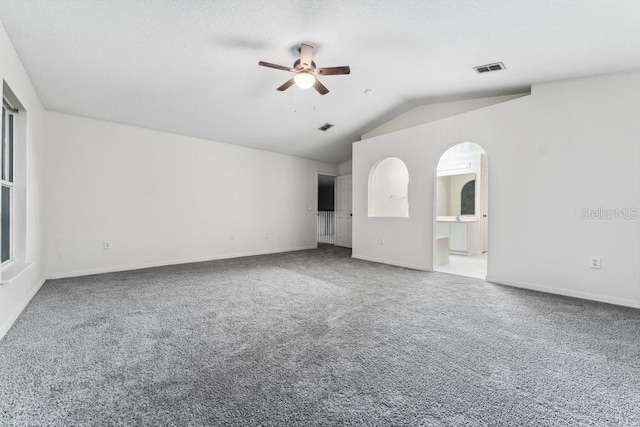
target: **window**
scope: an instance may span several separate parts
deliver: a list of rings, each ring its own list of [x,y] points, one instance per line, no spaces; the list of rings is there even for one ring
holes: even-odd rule
[[[468,182],[462,187],[461,194],[461,215],[475,215],[475,202],[476,204],[475,195],[475,187],[476,183],[475,179]]]
[[[398,158],[394,157],[387,157],[378,162],[372,167],[369,178],[369,196],[368,217],[409,217],[408,187],[409,183],[409,172],[404,162]]]
[[[1,261],[3,265],[13,260],[13,213],[14,191],[13,175],[14,139],[14,115],[17,111],[3,98],[2,115],[2,152],[1,159],[2,163],[1,170],[1,212],[0,249]]]

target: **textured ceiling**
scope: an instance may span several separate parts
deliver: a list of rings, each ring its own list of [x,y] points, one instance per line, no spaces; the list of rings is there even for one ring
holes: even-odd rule
[[[640,0],[409,0],[398,2],[367,0],[295,0],[247,1],[139,0],[0,0],[0,17],[47,109],[337,163],[350,159],[351,143],[384,119],[411,107],[439,97],[507,90],[543,81],[640,68]],[[274,90],[290,77],[289,73],[257,66],[259,60],[290,66],[296,58],[293,48],[303,41],[315,45],[314,59],[318,66],[350,65],[352,72],[349,76],[325,76],[321,81],[332,91],[326,96],[293,87],[284,93]],[[471,67],[497,61],[504,62],[508,70],[478,76]],[[336,125],[325,133],[316,129],[327,121]],[[363,94],[368,87],[374,90],[372,96]]]

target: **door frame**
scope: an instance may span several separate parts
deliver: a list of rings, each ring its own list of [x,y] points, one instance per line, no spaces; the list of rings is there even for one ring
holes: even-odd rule
[[[325,176],[333,178],[334,186],[334,213],[335,215],[337,178],[337,174],[321,172],[317,172],[316,175],[315,198],[315,209],[314,232],[315,248],[318,248],[317,228],[318,220],[318,214],[319,210],[318,203],[319,193],[318,193],[320,181],[320,176]],[[334,241],[333,245],[335,245],[336,233],[336,225],[334,222]],[[337,217],[336,220],[337,223]]]

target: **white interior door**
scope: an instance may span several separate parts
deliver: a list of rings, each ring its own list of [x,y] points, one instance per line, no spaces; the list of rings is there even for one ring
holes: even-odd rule
[[[352,175],[337,176],[336,189],[336,212],[337,216],[336,231],[336,245],[351,248],[352,246]]]

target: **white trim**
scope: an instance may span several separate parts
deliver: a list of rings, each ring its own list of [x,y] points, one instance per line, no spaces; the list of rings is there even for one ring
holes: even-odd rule
[[[15,172],[14,168],[15,164],[15,122],[14,118],[15,112],[10,111],[12,108],[10,103],[3,97],[3,114],[4,126],[2,130],[4,139],[2,142],[3,148],[1,155],[2,159],[2,167],[7,169],[8,177],[0,176],[0,189],[8,188],[9,194],[9,209],[8,213],[9,217],[9,251],[7,260],[1,263],[2,272],[11,265],[15,257],[14,250],[15,229],[14,226],[14,206],[15,192],[13,179]],[[12,154],[12,158],[8,158],[9,150]],[[7,152],[3,149],[6,148]]]
[[[623,306],[635,308],[640,308],[640,300],[635,300],[623,298],[612,297],[604,295],[578,291],[525,282],[501,279],[495,277],[487,276],[486,281],[495,284],[519,288],[543,292],[551,294],[567,296],[571,297],[600,302]]]
[[[5,261],[1,264],[0,265],[0,272],[4,272],[13,266],[14,262],[14,258],[13,260],[11,257]],[[5,284],[5,282],[3,280],[0,284],[1,285]],[[1,279],[1,275],[0,277]]]
[[[195,263],[220,260],[246,257],[251,256],[263,255],[304,250],[317,249],[316,245],[310,245],[299,247],[287,248],[272,250],[265,250],[217,256],[209,257],[204,257],[167,261],[162,261],[145,263],[133,265],[127,265],[83,270],[61,273],[47,274],[47,280],[52,279],[56,279],[76,277],[99,274],[136,270],[150,268],[166,266]]]
[[[9,113],[13,114],[17,114],[19,113],[19,109],[16,109],[12,104],[7,98],[3,96],[3,106]]]
[[[10,315],[4,323],[0,327],[0,340],[2,340],[6,334],[10,329],[31,300],[44,284],[46,281],[46,279],[42,279],[40,283],[31,290],[25,297],[20,304],[18,304]]]
[[[369,257],[368,256],[352,255],[352,258],[357,259],[384,264],[400,267],[423,271],[432,272],[434,271],[422,266],[420,266],[408,263],[401,262],[379,258]]]
[[[33,263],[16,263],[15,260],[11,259],[5,262],[2,266],[2,275],[0,283],[0,286],[2,286],[10,284],[20,277],[24,273],[32,266],[35,264]]]
[[[14,240],[15,236],[14,225],[14,201],[15,195],[14,186],[12,182],[1,180],[0,187],[0,192],[2,188],[9,188],[9,253],[8,259],[2,263],[0,269],[3,271],[8,268],[13,264],[14,258]],[[1,238],[1,231],[0,236]]]

